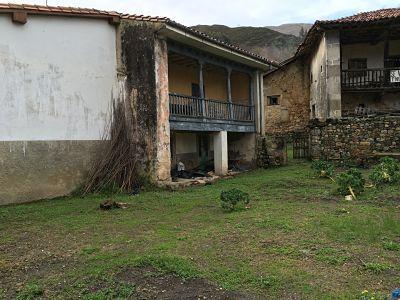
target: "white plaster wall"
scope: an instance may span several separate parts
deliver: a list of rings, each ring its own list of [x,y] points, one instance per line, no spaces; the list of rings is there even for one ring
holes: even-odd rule
[[[367,68],[384,68],[384,44],[385,43],[381,42],[375,45],[372,45],[368,43],[362,43],[356,44],[342,45],[342,69],[347,71],[348,67],[348,60],[354,58],[367,58]]]
[[[105,20],[40,16],[29,16],[26,25],[13,24],[9,15],[0,15],[0,26],[1,30],[0,51],[0,141],[68,140],[98,140],[104,131],[113,91],[116,85],[116,29]]]

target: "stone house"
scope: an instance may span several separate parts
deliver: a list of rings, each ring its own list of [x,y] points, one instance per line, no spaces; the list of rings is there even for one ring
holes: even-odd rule
[[[329,21],[317,21],[310,30],[294,57],[287,63],[282,65],[279,71],[275,71],[265,77],[265,99],[272,97],[282,104],[280,115],[285,117],[288,122],[284,128],[286,132],[302,128],[311,132],[310,144],[311,156],[332,159],[356,159],[361,156],[382,155],[393,155],[400,151],[399,137],[400,131],[399,125],[400,101],[400,33],[398,29],[400,22],[400,9],[383,9]],[[266,128],[273,132],[281,125],[266,117]],[[266,105],[266,115],[271,114],[275,107],[270,108]],[[298,120],[297,111],[303,112],[303,120]],[[284,83],[287,77],[291,78],[296,82]],[[308,108],[306,113],[305,100],[308,96]],[[306,81],[303,76],[309,76]],[[312,120],[309,125],[307,120]]]
[[[112,103],[123,99],[132,109],[132,120],[138,158],[145,173],[154,181],[167,181],[171,179],[171,170],[179,160],[189,167],[197,165],[202,155],[214,159],[216,173],[225,174],[230,159],[251,163],[254,157],[256,136],[264,131],[263,75],[275,67],[275,63],[257,55],[215,39],[165,18],[156,18],[87,9],[26,5],[0,4],[0,26],[3,30],[0,45],[0,163],[0,204],[17,203],[66,195],[78,187],[104,144],[103,136],[111,117]]]
[[[308,62],[305,57],[290,59],[282,63],[280,67],[270,72],[264,76],[264,92],[265,124],[265,133],[269,135],[285,135],[298,132],[303,132],[307,128],[309,121],[310,91],[309,87],[310,83],[309,69],[307,67]]]

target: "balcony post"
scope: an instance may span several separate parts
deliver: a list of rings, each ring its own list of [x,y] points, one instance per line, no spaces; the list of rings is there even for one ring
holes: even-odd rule
[[[234,118],[233,113],[232,98],[231,83],[231,79],[232,69],[229,67],[226,68],[227,72],[227,90],[228,106],[229,118],[232,119]]]
[[[249,78],[249,106],[250,104],[249,112],[252,120],[254,117],[255,112],[254,109],[254,99],[255,95],[254,90],[254,85],[256,84],[254,79],[255,75],[253,74],[248,74]]]
[[[199,70],[199,90],[201,107],[202,115],[204,118],[206,115],[206,110],[204,98],[205,98],[204,89],[204,84],[203,69],[204,63],[202,60],[198,60]]]

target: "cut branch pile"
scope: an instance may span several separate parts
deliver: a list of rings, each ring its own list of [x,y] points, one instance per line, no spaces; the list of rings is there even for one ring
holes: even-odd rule
[[[139,186],[137,167],[137,161],[135,155],[135,144],[132,140],[132,121],[127,112],[123,101],[115,100],[113,103],[111,120],[102,139],[105,143],[105,147],[100,154],[90,170],[82,192],[83,196],[92,193],[100,192],[109,188],[117,188],[121,191],[129,192]]]

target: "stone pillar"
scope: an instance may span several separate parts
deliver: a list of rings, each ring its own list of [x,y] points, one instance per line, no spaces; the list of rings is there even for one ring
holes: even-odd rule
[[[332,119],[336,119],[341,118],[341,67],[340,34],[338,30],[334,31],[327,31],[325,35],[326,39],[326,49],[327,53],[326,60],[326,74],[327,78],[326,83],[327,84],[326,89],[327,97],[328,113],[327,117]]]
[[[228,146],[227,131],[222,131],[214,133],[213,148],[214,146],[214,161],[215,173],[220,176],[222,175],[226,175],[228,170]]]
[[[258,70],[251,75],[251,85],[250,83],[251,90],[250,94],[251,96],[250,100],[250,104],[255,106],[254,110],[255,112],[255,118],[256,130],[258,134],[265,135],[265,118],[263,90],[263,81],[262,74],[261,76]]]
[[[155,69],[157,105],[157,122],[156,135],[157,133],[156,144],[157,152],[155,165],[156,179],[159,181],[165,181],[170,180],[171,176],[170,132],[169,113],[169,97],[168,74],[168,56],[167,43],[165,39],[156,38],[155,43]]]

